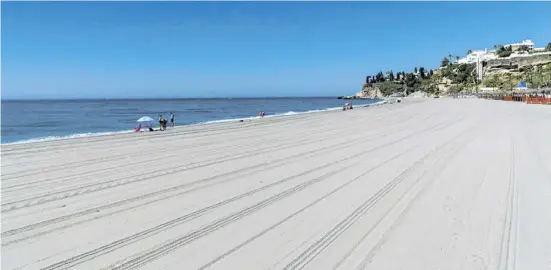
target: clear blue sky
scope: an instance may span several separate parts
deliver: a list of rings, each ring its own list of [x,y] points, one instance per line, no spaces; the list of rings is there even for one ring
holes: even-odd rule
[[[381,70],[410,71],[416,66],[436,68],[443,56],[450,54],[463,56],[467,50],[514,42],[530,37],[541,48],[551,41],[551,2],[250,2],[2,2],[2,98],[86,98],[143,97],[228,97],[251,96],[319,96],[351,94],[359,91],[366,75],[371,75]]]

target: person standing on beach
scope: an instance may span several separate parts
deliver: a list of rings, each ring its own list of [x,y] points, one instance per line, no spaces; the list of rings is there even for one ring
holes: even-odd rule
[[[170,112],[170,122],[171,120],[170,127],[172,127],[173,129],[174,125],[174,113],[172,112]]]
[[[162,115],[159,115],[159,119],[160,129],[161,131],[164,130],[163,125],[166,120],[164,119]]]

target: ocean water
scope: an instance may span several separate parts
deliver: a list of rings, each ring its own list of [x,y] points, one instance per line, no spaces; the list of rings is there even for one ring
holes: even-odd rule
[[[253,98],[247,99],[165,99],[103,100],[74,100],[8,101],[2,100],[1,143],[41,141],[119,132],[131,132],[137,125],[136,120],[143,116],[148,116],[156,120],[161,113],[167,120],[171,111],[175,113],[175,122],[177,126],[256,117],[259,111],[263,110],[268,117],[301,113],[309,113],[322,110],[340,109],[345,101],[332,98]],[[379,100],[349,100],[354,105],[368,104]],[[158,122],[154,122],[154,129],[159,127]]]

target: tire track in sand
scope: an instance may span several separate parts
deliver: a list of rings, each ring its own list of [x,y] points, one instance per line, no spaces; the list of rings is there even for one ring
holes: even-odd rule
[[[235,177],[216,183],[197,188],[192,190],[188,190],[181,192],[155,200],[146,202],[136,206],[107,214],[103,216],[109,216],[116,213],[134,209],[147,204],[182,195],[198,190],[213,186],[221,183],[225,183],[239,178],[245,176],[239,174],[247,171],[259,169],[250,173],[251,174],[261,170],[282,166],[293,161],[294,158],[326,152],[330,152],[338,150],[335,146],[341,147],[356,144],[352,139],[349,143],[333,145],[284,158],[271,162],[267,168],[267,164],[261,164],[215,176],[176,186],[132,198],[93,208],[56,218],[29,225],[2,233],[2,237],[9,236],[57,223],[83,216],[126,204],[176,191],[182,189],[195,185],[215,180],[224,177],[237,174]],[[46,233],[60,229],[66,228],[87,221],[83,221],[58,228],[43,233]],[[23,238],[3,243],[3,246],[27,239]],[[401,140],[413,135],[413,133],[398,139]],[[368,150],[369,152],[378,150],[380,147]],[[382,134],[376,134],[371,137],[379,136]],[[436,124],[433,128],[440,126]],[[40,232],[37,236],[42,234]],[[91,218],[96,219],[97,217]]]
[[[75,162],[63,163],[65,164],[50,166],[46,168],[29,169],[22,172],[6,173],[2,173],[2,179],[7,181],[12,179],[39,174],[46,172],[52,172],[61,170],[65,170],[69,168],[76,168],[88,165],[95,165],[109,162],[124,158],[128,158],[128,155],[114,155],[105,157]],[[247,143],[239,145],[231,145],[223,147],[213,147],[213,149],[208,149],[216,153],[230,150],[227,149],[241,148],[245,146],[263,145],[267,142],[274,142],[274,139],[263,139],[251,142],[250,139],[267,136],[272,134],[265,132],[267,133],[256,134],[248,136],[239,137],[240,140],[247,140]],[[207,142],[189,145],[175,145],[174,148],[184,147],[188,150],[193,149],[199,149],[204,146],[216,146],[220,144],[224,144],[224,141],[216,143]],[[311,131],[305,134],[298,134],[297,137],[302,137],[309,136],[323,130],[322,128],[317,130]],[[138,156],[149,153],[152,150],[148,149],[148,150],[134,152],[132,156]],[[196,152],[204,153],[204,149]],[[109,169],[120,168],[120,167],[116,166]],[[322,127],[322,124],[314,126],[317,127]],[[193,155],[193,153],[189,153],[188,155]],[[23,186],[28,184],[27,181]],[[27,165],[27,162],[22,164]],[[41,162],[39,160],[34,162]]]
[[[302,208],[262,231],[221,255],[202,266],[198,269],[204,269],[208,268],[228,256],[250,243],[272,230],[298,215],[306,210],[310,208],[349,185],[359,180],[366,175],[373,171],[394,160],[404,154],[413,150],[419,146],[417,145],[406,150],[384,161],[384,162],[372,167],[366,171],[350,180],[339,186],[335,189],[312,202],[306,206]]]
[[[283,145],[278,145],[249,152],[239,156],[231,154],[224,156],[227,159],[215,159],[194,163],[188,164],[168,170],[164,169],[158,170],[145,174],[133,175],[93,184],[50,193],[8,203],[2,204],[2,213],[33,206],[55,201],[103,190],[124,185],[150,180],[158,177],[195,169],[218,164],[225,162],[237,160],[260,154],[267,153],[274,150],[290,149],[299,146],[318,143],[318,142],[330,140],[342,136],[338,134],[327,138],[327,137],[314,141],[309,138],[298,142]],[[363,139],[376,138],[382,136],[380,133]],[[443,125],[441,123],[434,126]],[[392,132],[386,132],[387,135]],[[412,133],[414,135],[417,131]]]
[[[268,153],[274,150],[290,149],[302,145],[314,144],[319,142],[333,139],[341,136],[340,134],[329,138],[325,138],[313,141],[308,138],[300,141],[281,145],[277,145],[261,149],[256,149],[238,156],[230,153],[222,157],[193,163],[167,170],[163,169],[153,171],[146,174],[132,175],[119,178],[98,183],[94,183],[83,186],[67,189],[33,197],[7,203],[2,205],[2,213],[50,202],[99,191],[111,188],[149,180],[162,176],[168,175],[185,171],[237,160],[261,154]]]
[[[2,233],[2,237],[11,236],[38,228],[65,221],[71,219],[99,212],[111,208],[120,206],[137,201],[165,194],[197,185],[214,181],[214,180],[234,175],[234,176],[228,179],[210,184],[163,197],[155,200],[147,201],[135,206],[117,211],[105,214],[99,217],[110,216],[114,214],[138,208],[145,205],[190,193],[220,184],[229,182],[259,172],[269,169],[280,167],[293,162],[297,158],[314,154],[329,153],[339,150],[336,146],[340,147],[358,144],[352,139],[349,143],[332,145],[272,161],[269,163],[264,163],[218,175],[209,177],[188,183],[146,194],[132,198],[101,206],[37,223],[29,225]],[[81,221],[27,237],[3,243],[2,246],[5,246],[32,238],[38,236],[77,225],[87,221],[98,219],[98,216],[94,216],[93,218]],[[329,163],[315,168],[318,169],[324,166],[329,166],[333,163]]]
[[[348,258],[355,249],[374,231],[387,216],[394,215],[394,219],[390,225],[386,228],[381,228],[382,232],[382,236],[369,248],[367,253],[355,269],[365,269],[374,255],[374,252],[378,249],[385,243],[386,239],[383,237],[393,231],[401,222],[404,217],[426,190],[436,180],[436,176],[440,174],[444,170],[445,166],[439,166],[437,164],[444,164],[455,156],[465,147],[464,142],[472,141],[478,134],[469,132],[465,132],[462,134],[472,134],[461,141],[457,142],[436,161],[433,166],[437,166],[435,170],[423,173],[416,181],[392,206],[387,213],[380,218],[375,225],[366,232],[356,243],[335,265],[332,269],[338,269]],[[394,214],[392,213],[404,199],[409,192],[414,189],[417,189],[410,198],[407,205],[403,209],[399,209]],[[416,187],[423,177],[427,177],[427,174],[433,177],[432,178],[417,188]],[[472,129],[473,130],[479,130],[481,127]]]
[[[220,219],[203,228],[176,239],[157,248],[138,254],[131,259],[128,259],[116,266],[110,267],[110,269],[122,269],[133,268],[138,265],[146,263],[154,259],[164,255],[168,252],[202,237],[234,221],[242,218],[267,206],[277,201],[293,194],[311,185],[321,181],[341,171],[341,167],[322,176],[296,186],[231,215]],[[65,269],[73,266],[132,243],[188,221],[207,211],[236,200],[260,191],[261,190],[254,190],[249,192],[208,207],[159,225],[155,227],[141,232],[93,250],[68,259],[44,268],[45,269]],[[331,162],[302,173],[293,177],[293,179],[316,171],[320,169],[339,164],[351,159],[365,155],[373,151],[412,137],[413,135],[437,128],[443,124],[437,124],[412,133],[392,141],[363,152],[342,159],[336,162]],[[270,186],[292,180],[288,178],[269,185]],[[263,190],[269,187],[265,186],[260,188]],[[346,167],[354,166],[356,163]]]
[[[424,166],[426,161],[441,150],[446,148],[455,138],[452,139],[439,146],[432,150],[401,173],[368,199],[328,232],[309,247],[293,260],[286,265],[284,269],[301,269],[314,259],[326,248],[338,238],[388,194],[407,178],[410,174]]]
[[[501,249],[499,257],[499,261],[498,270],[512,270],[516,269],[517,235],[518,213],[518,188],[516,176],[516,172],[517,168],[513,138],[511,140],[509,186],[507,198],[507,208],[504,218],[504,223],[501,244]]]

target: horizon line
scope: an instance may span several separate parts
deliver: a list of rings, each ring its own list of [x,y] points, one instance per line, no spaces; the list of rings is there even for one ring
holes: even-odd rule
[[[339,96],[276,96],[254,97],[248,97],[245,96],[241,97],[125,97],[103,98],[93,98],[89,97],[79,98],[65,98],[61,97],[51,98],[3,98],[2,96],[2,101],[72,101],[95,100],[202,100],[200,99],[208,100],[212,100],[219,99],[217,100],[230,99],[281,99],[304,98],[336,98]]]

